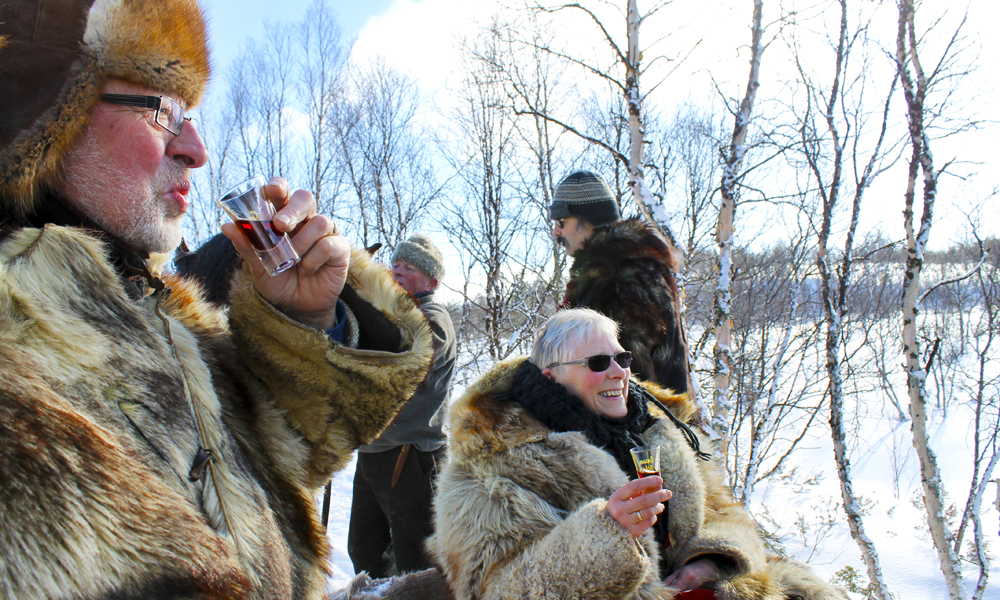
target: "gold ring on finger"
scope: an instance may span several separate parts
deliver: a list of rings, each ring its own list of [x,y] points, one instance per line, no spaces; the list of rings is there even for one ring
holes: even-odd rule
[[[641,513],[641,509],[640,511],[636,511],[637,519],[637,523],[644,521],[644,519]]]

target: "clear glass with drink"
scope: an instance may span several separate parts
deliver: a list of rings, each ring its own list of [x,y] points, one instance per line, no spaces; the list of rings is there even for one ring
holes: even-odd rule
[[[651,476],[660,476],[660,446],[645,446],[641,447],[635,447],[630,450],[636,469],[639,478]],[[664,511],[659,516],[665,525],[669,526],[669,502],[664,502]],[[671,543],[669,531],[667,531],[664,547],[669,547]]]
[[[660,446],[641,447],[635,447],[630,450],[636,469],[637,473],[640,478],[653,475],[660,476]]]
[[[225,193],[218,203],[236,224],[239,230],[251,245],[269,274],[274,276],[290,268],[299,262],[300,258],[291,245],[288,235],[276,232],[273,228],[272,221],[275,214],[274,206],[266,197],[264,190],[266,182],[262,176],[255,176],[234,187]]]

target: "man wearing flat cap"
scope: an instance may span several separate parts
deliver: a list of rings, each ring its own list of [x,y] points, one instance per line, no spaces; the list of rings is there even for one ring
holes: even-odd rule
[[[640,379],[657,383],[678,393],[688,391],[687,346],[681,329],[679,295],[674,273],[678,265],[673,248],[651,227],[639,218],[621,219],[618,202],[607,184],[597,175],[588,171],[578,171],[569,175],[557,185],[549,211],[553,234],[573,258],[566,294],[561,307],[588,307],[614,319],[621,327],[619,342],[633,354],[632,373]]]
[[[185,115],[200,101],[210,71],[204,19],[196,0],[0,0],[0,516],[0,598],[172,598],[308,599],[325,597],[328,545],[313,502],[314,493],[350,460],[353,450],[375,438],[422,381],[434,352],[432,335],[419,308],[364,251],[352,250],[329,218],[317,214],[313,195],[274,177],[265,189],[277,210],[275,229],[289,233],[302,262],[272,278],[231,223],[222,228],[246,261],[233,280],[229,314],[206,302],[198,285],[161,270],[178,244],[189,199],[191,170],[205,164],[208,155],[195,126]]]
[[[434,337],[434,355],[431,368],[422,384],[379,438],[359,449],[353,487],[353,497],[348,540],[348,550],[356,572],[364,571],[377,578],[426,568],[431,565],[424,550],[424,540],[433,533],[432,512],[433,487],[439,464],[445,452],[446,436],[443,430],[450,387],[456,361],[456,341],[451,317],[444,306],[434,301],[434,293],[445,273],[442,254],[426,235],[417,234],[397,245],[391,257],[392,276],[397,283],[417,300],[429,323]]]

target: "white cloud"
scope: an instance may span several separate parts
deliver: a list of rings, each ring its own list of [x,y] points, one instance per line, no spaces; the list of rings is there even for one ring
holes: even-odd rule
[[[450,85],[452,75],[459,71],[462,59],[458,47],[460,36],[475,33],[478,28],[475,19],[485,20],[498,5],[492,0],[425,0],[417,2],[412,0],[396,0],[384,13],[371,17],[358,36],[354,49],[355,59],[366,60],[382,55],[396,69],[416,76],[425,90],[440,90]]]

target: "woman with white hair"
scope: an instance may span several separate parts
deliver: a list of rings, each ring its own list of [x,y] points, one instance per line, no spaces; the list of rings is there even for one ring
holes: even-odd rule
[[[499,363],[452,405],[449,459],[440,477],[435,505],[436,533],[427,543],[457,598],[584,598],[607,599],[700,598],[741,599],[789,598],[846,599],[841,590],[820,581],[803,565],[768,557],[753,520],[730,496],[707,453],[708,441],[683,423],[694,416],[695,406],[686,396],[669,394],[655,385],[630,380],[631,355],[620,346],[615,322],[590,309],[571,309],[558,312],[539,331],[530,359],[518,358]],[[629,452],[635,446],[661,446],[661,476],[638,477]]]

